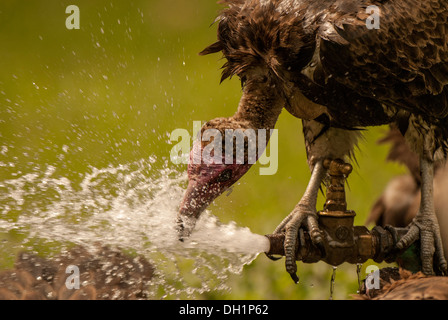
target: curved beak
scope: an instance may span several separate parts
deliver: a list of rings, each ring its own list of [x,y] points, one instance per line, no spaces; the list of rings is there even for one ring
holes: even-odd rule
[[[219,187],[215,186],[216,187],[205,186],[199,183],[195,180],[190,180],[183,199],[180,205],[179,212],[177,216],[177,223],[179,238],[182,242],[186,238],[188,238],[193,230],[200,215],[216,197],[220,195],[222,192]]]

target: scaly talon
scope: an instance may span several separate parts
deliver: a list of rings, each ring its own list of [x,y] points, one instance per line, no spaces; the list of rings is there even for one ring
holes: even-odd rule
[[[323,236],[318,226],[318,219],[316,211],[316,205],[318,193],[323,179],[325,175],[326,171],[321,161],[316,163],[308,186],[303,197],[292,213],[288,215],[276,229],[274,235],[285,231],[285,240],[284,244],[285,256],[285,263],[286,269],[295,283],[299,283],[299,278],[296,273],[297,273],[296,255],[297,251],[298,237],[299,229],[303,227],[305,229],[309,232],[312,242],[319,247],[322,247]]]
[[[447,263],[444,255],[439,226],[435,213],[433,199],[433,162],[428,160],[424,157],[421,157],[421,172],[422,180],[421,205],[420,210],[416,217],[410,225],[410,229],[407,233],[396,245],[399,250],[407,249],[411,244],[420,239],[421,245],[422,272],[427,275],[433,275],[435,270],[434,265],[434,257],[435,257],[441,273],[443,274],[447,273]]]
[[[322,246],[322,234],[318,227],[317,216],[316,212],[311,212],[309,208],[305,209],[299,204],[293,212],[291,220],[286,226],[285,245],[285,264],[287,272],[290,274],[295,283],[299,282],[298,276],[296,275],[297,269],[296,259],[299,228],[303,227],[309,232],[312,242],[318,246]]]

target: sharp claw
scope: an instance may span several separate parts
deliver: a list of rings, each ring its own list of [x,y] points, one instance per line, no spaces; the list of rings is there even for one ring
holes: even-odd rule
[[[268,258],[273,261],[277,261],[281,259],[281,257],[275,257],[272,255],[270,255],[266,253],[265,254],[267,257]]]
[[[319,250],[321,254],[322,259],[326,257],[326,252],[325,247],[322,241],[320,242],[315,243],[315,244]]]
[[[420,228],[415,225],[411,225],[410,229],[409,230],[406,234],[396,245],[396,246],[398,250],[402,250],[409,247],[411,244],[418,240],[420,232]]]
[[[300,280],[299,279],[298,275],[295,273],[290,273],[290,275],[295,284],[298,284]]]
[[[315,231],[310,233],[310,237],[313,244],[318,247],[321,252],[325,252],[324,243],[324,239],[322,234],[320,230]]]
[[[292,222],[287,228],[284,245],[285,249],[285,264],[287,272],[290,274],[294,282],[297,284],[299,280],[298,276],[296,275],[297,269],[296,259],[297,243],[298,234],[299,230],[299,226],[300,226],[302,221],[303,220],[299,219]]]
[[[447,276],[447,266],[445,265],[439,265],[438,270],[437,276],[438,275],[443,276]]]
[[[296,262],[287,255],[286,258],[285,264],[286,268],[286,270],[290,275],[295,284],[298,284],[299,280],[299,278],[296,273],[297,271],[297,267]]]

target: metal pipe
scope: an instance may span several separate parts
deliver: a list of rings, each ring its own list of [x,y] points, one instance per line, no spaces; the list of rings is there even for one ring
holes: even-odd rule
[[[320,261],[324,261],[330,265],[337,266],[345,262],[353,264],[363,263],[371,258],[376,262],[394,262],[399,253],[396,249],[396,244],[406,233],[409,229],[377,226],[370,230],[363,226],[354,226],[354,219],[356,215],[354,211],[348,211],[345,196],[345,181],[352,170],[352,166],[340,160],[325,160],[324,165],[328,171],[329,177],[327,184],[326,202],[323,211],[318,212],[319,226],[324,235],[323,246],[319,248],[313,244],[307,231],[300,228],[297,241],[296,260],[308,263],[314,263]],[[285,235],[281,234],[267,235],[271,245],[267,256],[279,255],[285,256],[284,245]]]
[[[363,263],[370,259],[380,263],[384,261],[389,262],[394,262],[400,253],[395,250],[395,245],[406,233],[408,229],[388,227],[384,228],[377,226],[369,231],[366,227],[360,226],[354,226],[350,232],[354,236],[348,241],[340,241],[330,238],[327,233],[324,239],[324,250],[314,245],[307,231],[300,230],[298,240],[296,256],[296,260],[306,263],[315,263],[319,261],[323,261],[331,265],[336,266],[346,262],[353,264]],[[285,256],[284,245],[285,234],[276,234],[274,235],[266,235],[270,243],[270,250],[266,254],[269,256]]]

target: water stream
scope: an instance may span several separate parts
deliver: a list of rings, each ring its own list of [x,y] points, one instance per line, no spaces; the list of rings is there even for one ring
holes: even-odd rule
[[[154,298],[186,298],[209,291],[229,289],[226,282],[231,274],[241,274],[244,266],[252,262],[260,252],[267,251],[269,245],[267,239],[233,223],[223,224],[208,212],[204,213],[190,239],[182,244],[176,237],[175,220],[178,205],[184,191],[186,175],[169,168],[167,164],[155,174],[152,167],[157,159],[149,158],[129,164],[98,169],[93,168],[83,176],[80,183],[74,183],[69,178],[56,176],[54,167],[49,166],[45,169],[0,182],[0,240],[0,253],[4,256],[22,250],[36,250],[37,246],[56,253],[71,245],[79,245],[93,249],[99,244],[115,247],[146,257],[155,267],[156,275],[150,289],[150,296]],[[12,235],[19,239],[13,249],[11,239]]]
[[[330,282],[330,295],[329,300],[333,300],[334,297],[335,287],[336,274],[338,267],[334,266],[332,268],[332,274]]]
[[[356,267],[356,271],[357,275],[358,285],[357,294],[361,294],[360,293],[362,289],[362,278],[361,273],[363,264],[361,263],[357,263]]]

